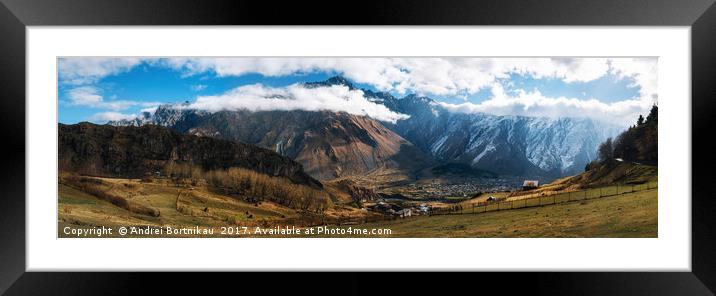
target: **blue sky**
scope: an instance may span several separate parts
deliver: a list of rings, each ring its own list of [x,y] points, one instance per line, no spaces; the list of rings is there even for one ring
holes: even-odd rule
[[[217,95],[240,86],[259,83],[270,86],[279,87],[301,82],[326,80],[336,73],[315,73],[274,77],[267,77],[256,73],[237,76],[218,77],[212,74],[183,77],[181,73],[165,68],[147,65],[143,65],[126,72],[106,77],[97,82],[92,84],[107,101],[129,100],[150,103],[179,103],[196,100],[196,96]],[[143,109],[152,107],[145,105],[136,105],[123,109],[116,110],[86,105],[71,103],[70,92],[76,85],[59,83],[59,122],[68,124],[86,121],[103,123],[107,120],[96,120],[94,116],[99,113],[116,111],[125,114],[137,114]]]
[[[145,59],[141,58],[93,58],[73,57],[59,59],[58,80],[59,122],[68,124],[84,121],[103,123],[111,119],[132,118],[144,110],[150,110],[160,104],[189,102],[200,108],[219,110],[235,108],[257,108],[261,110],[275,108],[314,109],[316,104],[326,104],[326,109],[359,113],[381,119],[396,120],[400,118],[377,106],[363,100],[359,94],[339,90],[309,94],[321,97],[321,101],[314,100],[299,89],[291,86],[301,82],[320,81],[336,75],[343,75],[360,87],[377,91],[387,91],[399,98],[413,93],[432,97],[449,110],[456,112],[482,112],[500,115],[553,116],[583,116],[627,122],[650,107],[656,100],[656,59],[525,59],[353,58],[270,58],[196,58]],[[260,99],[275,97],[275,93],[293,100],[285,104]],[[261,89],[246,87],[261,84]]]

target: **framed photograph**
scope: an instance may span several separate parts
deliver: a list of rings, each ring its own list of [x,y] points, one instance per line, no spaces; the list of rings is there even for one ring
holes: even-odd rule
[[[712,295],[715,284],[713,204],[708,191],[713,145],[709,142],[715,59],[710,49],[716,42],[716,9],[711,1],[635,3],[500,2],[495,4],[399,2],[329,7],[324,13],[314,10],[320,3],[290,4],[279,12],[259,2],[203,3],[182,0],[175,3],[4,1],[1,8],[3,120],[8,151],[3,182],[0,266],[0,290],[12,295],[41,294],[118,294],[206,291],[217,282],[234,285],[232,274],[134,274],[138,271],[242,271],[242,282],[293,292],[300,288],[349,289],[351,293],[407,287],[402,291],[453,290],[438,282],[499,286],[541,294]],[[376,275],[349,271],[480,271],[479,280],[460,281],[418,273],[409,281],[376,280]],[[342,271],[338,273],[290,274],[280,280],[254,271]]]

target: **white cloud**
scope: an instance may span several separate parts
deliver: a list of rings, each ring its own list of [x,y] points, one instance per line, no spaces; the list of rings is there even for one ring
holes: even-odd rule
[[[67,91],[66,96],[71,105],[88,107],[100,109],[106,109],[116,111],[123,110],[135,106],[142,106],[149,107],[158,105],[161,103],[155,102],[142,102],[127,100],[114,100],[106,101],[101,94],[101,90],[99,88],[92,86],[79,86],[71,89]]]
[[[234,111],[244,109],[252,111],[291,110],[299,110],[312,111],[327,110],[337,112],[344,112],[355,115],[368,116],[381,121],[394,122],[409,116],[393,112],[383,105],[374,103],[365,98],[363,92],[359,90],[351,90],[345,86],[339,86],[307,88],[300,84],[296,84],[285,87],[277,88],[266,87],[259,84],[238,87],[220,95],[214,96],[199,96],[195,102],[184,107],[194,109],[205,110],[213,112],[224,110]]]
[[[555,78],[567,82],[589,82],[611,73],[636,79],[638,85],[655,91],[656,71],[656,58],[640,59],[636,58],[171,58],[161,60],[155,63],[180,71],[187,76],[211,72],[221,77],[226,76],[238,76],[250,73],[257,73],[267,76],[278,76],[319,71],[326,71],[339,73],[356,82],[369,84],[382,91],[395,91],[401,93],[412,92],[428,95],[446,95],[473,94],[493,84],[497,78],[506,78],[511,72],[537,78]]]
[[[658,60],[654,58],[611,58],[607,59],[549,59],[501,59],[494,65],[502,70],[492,70],[496,73],[502,72],[507,73],[511,72],[523,74],[538,78],[558,77],[567,82],[581,81],[586,82],[599,78],[608,73],[623,78],[631,78],[634,82],[631,86],[640,88],[640,93],[638,97],[610,103],[603,102],[596,98],[584,99],[561,97],[545,97],[539,90],[527,91],[518,89],[515,96],[507,95],[500,83],[494,83],[490,85],[492,94],[491,98],[477,104],[468,102],[460,104],[437,103],[450,111],[468,113],[475,113],[480,112],[498,115],[542,116],[547,117],[586,117],[618,124],[625,126],[633,124],[640,113],[645,115],[656,101],[658,96],[657,79],[657,70]]]
[[[390,89],[392,84],[402,79],[405,74],[400,71],[400,66],[396,65],[393,59],[381,58],[170,58],[156,61],[155,64],[165,66],[182,72],[186,76],[196,75],[209,72],[221,77],[230,76],[239,76],[250,73],[256,73],[268,76],[281,76],[299,73],[307,73],[319,71],[329,71],[341,73],[356,82],[367,83],[384,90]]]
[[[212,74],[221,77],[258,73],[267,76],[284,76],[324,71],[340,74],[355,82],[368,84],[380,90],[402,93],[412,92],[422,95],[452,96],[462,98],[486,88],[493,87],[493,98],[479,104],[444,104],[448,109],[463,112],[486,112],[495,114],[585,116],[607,119],[617,117],[626,122],[633,122],[632,116],[649,108],[658,99],[657,70],[658,60],[654,58],[169,58],[165,59],[107,58],[62,58],[59,64],[60,82],[72,84],[94,83],[107,76],[127,71],[143,63],[152,66],[171,68],[186,76]],[[299,89],[295,86],[278,89],[255,86],[238,88],[219,96],[201,97],[194,103],[208,109],[246,108],[251,110],[266,109],[333,110],[365,115],[388,121],[400,119],[396,114],[357,95],[336,90],[313,90]],[[494,93],[500,84],[509,85],[512,81],[504,81],[512,73],[538,78],[553,78],[568,82],[589,82],[609,74],[634,81],[632,86],[640,88],[639,97],[612,103],[603,103],[597,97],[586,101],[573,98],[547,98],[537,91],[518,91],[518,95],[513,97]],[[131,101],[106,101],[98,92],[76,88],[67,93],[73,104],[118,111],[137,104]],[[192,89],[200,90],[203,86],[197,85]],[[351,103],[346,105],[346,96]],[[314,99],[309,96],[323,96]]]
[[[110,111],[111,112],[103,112],[97,113],[95,114],[90,117],[90,121],[101,123],[105,123],[109,121],[127,120],[131,120],[137,117],[137,115],[135,114],[126,114],[118,112],[114,112]]]
[[[193,91],[197,91],[195,92],[201,91],[207,88],[207,85],[203,84],[194,84],[196,85],[191,85],[190,88]]]
[[[508,73],[512,72],[530,76],[536,78],[556,78],[561,79],[565,82],[588,82],[599,78],[608,73],[609,69],[608,63],[609,59],[603,58],[511,58],[507,59],[494,59],[494,68],[492,72],[497,73],[496,76],[501,76],[501,73]]]
[[[61,83],[73,85],[89,84],[94,83],[107,76],[114,75],[128,71],[142,63],[142,59],[138,58],[125,58],[103,57],[65,57],[58,60],[58,78]]]
[[[281,76],[320,71],[337,72],[356,82],[369,84],[382,91],[395,91],[400,93],[413,92],[426,95],[449,95],[472,94],[493,84],[497,78],[506,78],[509,73],[517,73],[537,78],[554,78],[569,82],[585,82],[592,81],[610,73],[635,79],[638,85],[651,94],[656,94],[656,58],[396,58],[230,58],[153,58],[141,60],[137,58],[64,58],[60,60],[60,80],[77,82],[96,81],[106,76],[121,73],[145,62],[150,65],[170,68],[181,72],[185,76],[212,73],[220,77],[231,76],[239,76],[250,73],[256,73],[268,76]]]
[[[554,98],[544,96],[538,91],[526,92],[520,89],[515,96],[508,96],[500,85],[494,85],[492,91],[492,98],[478,104],[470,103],[453,104],[441,102],[436,103],[451,112],[470,113],[485,113],[499,115],[516,115],[538,117],[585,117],[626,126],[635,123],[638,114],[646,114],[653,103],[646,98],[639,98],[610,103],[605,103],[596,99],[582,100],[575,98],[558,97]]]
[[[655,102],[658,98],[658,60],[655,58],[636,58],[632,59],[614,59],[609,62],[613,73],[621,77],[630,77],[634,79],[635,85],[640,87],[640,94],[642,98],[649,99]]]
[[[103,97],[99,93],[99,89],[94,87],[87,86],[70,89],[67,93],[67,96],[71,103],[75,105],[91,106],[99,104],[103,102]]]
[[[145,108],[140,110],[141,113],[148,113],[153,114],[158,108],[158,106],[154,106],[154,107]]]

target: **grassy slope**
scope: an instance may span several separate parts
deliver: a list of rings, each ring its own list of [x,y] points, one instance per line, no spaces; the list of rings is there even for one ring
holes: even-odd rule
[[[573,177],[564,179],[564,183],[571,185],[577,184],[583,187],[594,187],[607,186],[617,184],[639,184],[658,180],[658,167],[646,165],[623,162],[617,162],[611,165],[600,165],[600,166]]]
[[[547,206],[476,214],[435,216],[429,217],[423,216],[400,220],[360,225],[359,228],[387,228],[392,230],[392,237],[658,237],[658,188],[638,192]],[[503,197],[510,199],[551,194],[602,187],[606,191],[611,192],[615,184],[638,184],[658,181],[657,167],[628,163],[618,163],[613,166],[602,166],[576,176],[563,178],[542,186],[538,189],[526,191],[486,193],[462,203],[467,212],[471,204],[486,200],[488,196]]]
[[[114,225],[121,223],[124,225],[155,225],[156,218],[136,214],[116,206],[107,201],[101,200],[91,195],[64,185],[59,185],[59,221],[60,225],[67,225],[71,224],[78,225],[87,225],[91,226],[100,225]]]
[[[392,221],[351,226],[365,229],[378,228],[391,229],[392,235],[379,237],[657,237],[657,189],[650,190],[591,200],[539,207],[475,214],[432,216],[424,216]],[[103,225],[112,226],[173,224],[186,226],[195,225],[215,226],[228,224],[218,221],[211,223],[205,218],[191,216],[176,212],[169,215],[170,208],[162,208],[159,203],[154,203],[164,213],[158,219],[132,213],[69,187],[60,185],[60,227],[70,224],[81,225]],[[249,208],[254,205],[242,205]],[[157,219],[152,224],[151,219]]]
[[[113,179],[103,178],[104,183],[114,185],[107,191],[120,196],[127,196],[130,201],[160,210],[161,215],[157,217],[136,214],[113,205],[108,202],[76,189],[62,184],[59,185],[59,224],[91,225],[98,226],[158,225],[209,226],[231,224],[224,220],[230,217],[238,221],[256,220],[265,219],[269,220],[296,216],[295,211],[267,202],[263,202],[258,206],[240,201],[230,197],[215,194],[201,188],[193,190],[188,190],[161,183],[142,183],[137,180],[125,179]],[[176,211],[177,193],[183,192],[179,204],[184,211]],[[130,183],[130,187],[123,185]]]
[[[106,226],[110,227],[129,226],[152,226],[213,227],[238,225],[245,226],[261,225],[264,221],[270,224],[278,223],[282,220],[300,217],[297,211],[271,202],[248,203],[236,198],[212,192],[203,185],[195,186],[190,190],[183,186],[177,186],[168,180],[158,179],[151,183],[142,182],[136,179],[94,178],[101,180],[102,184],[97,186],[107,193],[125,198],[132,203],[160,210],[159,218],[131,212],[92,195],[64,184],[59,184],[59,212],[58,223],[59,229],[69,226]],[[345,206],[335,206],[324,213],[333,217],[350,217],[364,214],[360,210]],[[181,192],[180,196],[177,210],[177,195]]]
[[[387,228],[392,230],[392,237],[657,237],[657,189],[650,190],[591,200],[547,206],[478,214],[450,215],[426,217],[426,216],[380,223],[374,223],[357,226],[363,228]]]
[[[476,214],[413,217],[407,219],[352,226],[360,228],[390,228],[393,233],[390,237],[657,237],[657,189],[643,191],[584,201],[547,206]],[[244,225],[256,224],[259,220],[276,221],[297,216],[296,211],[270,203],[263,202],[258,206],[229,197],[213,193],[200,186],[193,190],[177,187],[167,182],[143,183],[138,180],[102,178],[108,192],[118,196],[125,196],[133,202],[160,210],[161,216],[154,217],[133,213],[63,184],[59,184],[59,226],[71,225],[104,226],[142,226],[147,225],[208,226],[213,227],[237,224]],[[343,207],[330,210],[327,214],[338,216],[351,216],[359,214],[357,209]],[[638,171],[630,170],[628,175],[653,176],[654,170],[638,167]],[[181,211],[176,209],[176,198],[179,191],[185,192],[180,199]],[[554,185],[567,183],[571,178],[556,181]],[[488,196],[484,195],[465,203],[475,202]],[[554,191],[569,190],[563,187]],[[247,211],[251,214],[253,218],[248,218]]]

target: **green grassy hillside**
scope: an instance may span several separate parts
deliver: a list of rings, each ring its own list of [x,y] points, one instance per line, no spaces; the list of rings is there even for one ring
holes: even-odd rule
[[[391,229],[392,235],[383,235],[375,237],[462,237],[470,238],[489,237],[658,237],[657,217],[658,207],[657,189],[643,191],[584,201],[579,201],[547,206],[474,214],[427,216],[377,223],[372,223],[356,226],[362,228]]]

